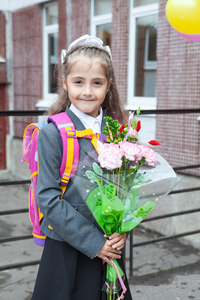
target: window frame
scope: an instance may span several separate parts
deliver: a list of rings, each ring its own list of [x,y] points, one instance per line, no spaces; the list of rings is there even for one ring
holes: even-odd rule
[[[51,6],[57,4],[57,2],[53,2],[45,5],[44,4],[43,11],[43,98],[49,100],[47,100],[50,106],[51,104],[50,102],[56,101],[55,100],[57,97],[57,93],[50,93],[48,92],[49,86],[49,60],[48,62],[49,57],[48,40],[49,34],[59,33],[59,24],[47,25],[46,24],[46,8]]]
[[[135,92],[135,67],[136,53],[135,49],[136,45],[136,41],[133,37],[132,39],[133,33],[134,32],[136,32],[137,20],[137,18],[158,14],[159,10],[159,4],[157,3],[134,8],[133,5],[133,0],[131,0],[130,3],[130,19],[129,42],[129,50],[128,73],[128,85],[127,100],[126,109],[134,110],[138,108],[138,106],[141,106],[143,110],[144,109],[156,109],[157,104],[157,100],[156,97],[144,97],[134,96]],[[154,64],[154,69],[156,66],[156,61]],[[148,66],[148,62],[146,65]]]
[[[112,13],[104,14],[95,16],[94,13],[94,1],[96,0],[91,0],[91,25],[90,29],[92,37],[93,36],[98,36],[96,35],[97,33],[97,26],[100,25],[111,23],[112,23]]]

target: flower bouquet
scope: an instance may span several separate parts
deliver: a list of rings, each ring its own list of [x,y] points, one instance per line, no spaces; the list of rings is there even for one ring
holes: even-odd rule
[[[98,223],[108,237],[115,232],[121,233],[130,231],[142,221],[158,203],[162,199],[171,191],[178,181],[176,175],[170,165],[158,154],[152,149],[146,145],[139,144],[139,138],[138,133],[141,127],[141,123],[132,115],[129,119],[129,123],[121,125],[110,117],[105,117],[106,125],[103,132],[106,136],[109,143],[98,143],[98,163],[94,162],[91,169],[86,171],[84,175],[85,181],[82,186],[88,196],[85,196],[86,202],[90,210]],[[119,299],[123,299],[126,291],[123,281],[123,272],[119,266],[117,260],[113,260],[113,266],[107,265],[107,270],[106,281],[104,285],[109,300]],[[155,140],[149,142],[152,146],[161,144]],[[122,294],[119,296],[120,289],[122,289]],[[138,109],[137,115],[140,113]]]

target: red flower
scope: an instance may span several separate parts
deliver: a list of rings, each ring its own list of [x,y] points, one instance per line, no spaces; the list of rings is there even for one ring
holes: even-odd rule
[[[155,140],[152,140],[148,142],[149,144],[154,146],[158,145],[162,145],[161,144],[160,142]]]
[[[125,124],[123,124],[120,128],[120,133],[124,130],[125,126]]]
[[[137,121],[137,125],[135,129],[138,133],[139,132],[141,128],[141,122],[139,121]]]

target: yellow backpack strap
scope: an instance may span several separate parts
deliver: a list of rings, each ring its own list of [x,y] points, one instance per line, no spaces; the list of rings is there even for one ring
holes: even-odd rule
[[[91,130],[93,129],[87,129],[80,131],[76,131],[76,137],[81,137],[90,138],[91,140],[91,142],[99,155],[98,146],[98,140],[102,138],[102,136],[104,137],[103,140],[105,142],[109,142],[109,141],[106,137],[105,135],[100,134],[96,134]]]
[[[74,157],[76,162],[80,161],[77,158],[79,154],[79,147],[77,138],[90,138],[93,145],[97,152],[98,153],[99,153],[98,148],[98,139],[100,139],[102,135],[100,134],[93,134],[95,133],[91,129],[87,129],[79,131],[80,130],[75,130],[70,126],[64,127],[64,128],[67,134],[67,142],[66,163],[64,172],[62,176],[61,183],[60,185],[62,189],[62,194],[60,198],[62,198],[64,194],[70,177],[75,175],[76,170],[78,166],[75,166],[75,170],[73,170]],[[108,141],[106,137],[104,135],[104,141]]]

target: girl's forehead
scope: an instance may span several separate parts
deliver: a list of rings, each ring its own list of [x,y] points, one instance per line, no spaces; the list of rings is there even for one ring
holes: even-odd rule
[[[73,57],[72,57],[70,62],[71,66],[77,63],[77,62],[80,63],[84,63],[90,65],[94,64],[95,63],[102,63],[101,59],[97,57],[90,57],[87,55],[85,55],[81,54],[77,55]]]
[[[71,64],[70,73],[75,72],[89,72],[87,71],[98,72],[103,73],[105,75],[106,73],[106,69],[100,58],[94,57],[91,58],[85,55],[79,55],[71,61]]]

